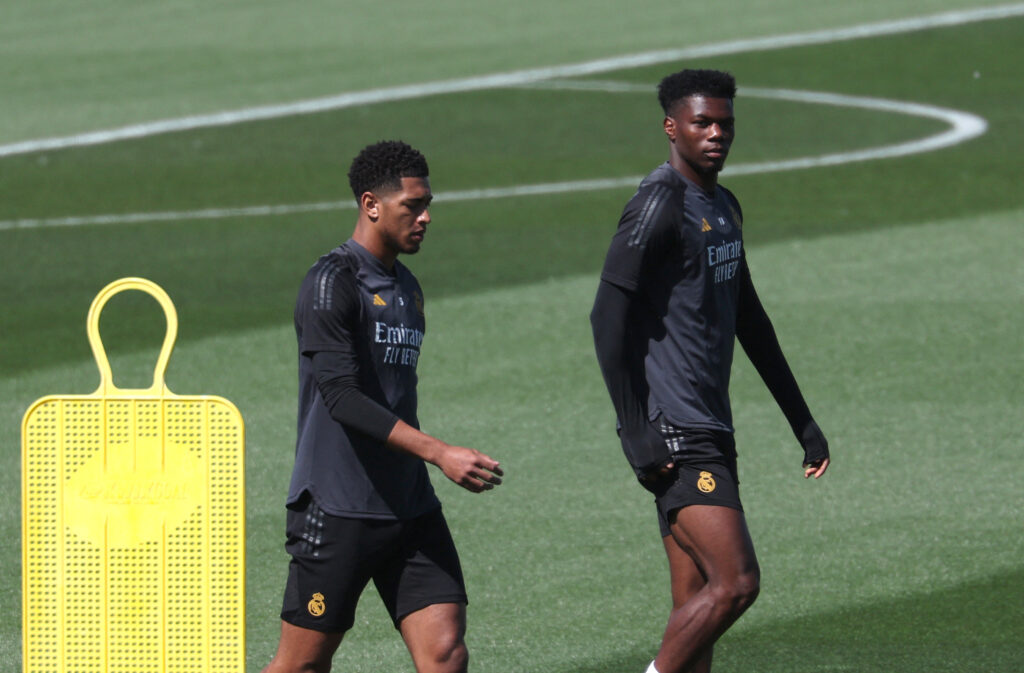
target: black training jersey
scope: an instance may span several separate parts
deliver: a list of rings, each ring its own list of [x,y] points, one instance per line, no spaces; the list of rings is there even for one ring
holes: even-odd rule
[[[418,429],[416,368],[425,329],[423,298],[417,279],[397,260],[392,271],[356,242],[351,239],[318,260],[303,280],[295,308],[295,324],[299,355],[299,396],[296,456],[287,503],[297,502],[305,490],[310,492],[324,511],[335,516],[383,519],[410,519],[440,506],[431,485],[424,462],[419,458],[392,450],[359,431],[346,427],[332,418],[319,390],[312,368],[312,354],[322,351],[349,351],[355,354],[361,392]]]
[[[666,163],[645,178],[625,208],[612,241],[601,278],[636,294],[640,297],[630,321],[630,347],[644,354],[644,374],[648,390],[648,413],[652,421],[660,414],[675,426],[733,431],[728,389],[735,341],[737,307],[744,261],[741,209],[732,194],[719,185],[711,196]]]

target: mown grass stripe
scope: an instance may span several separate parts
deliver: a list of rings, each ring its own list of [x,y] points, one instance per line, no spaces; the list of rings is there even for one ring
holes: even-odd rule
[[[1004,19],[1024,15],[1024,2],[985,8],[947,12],[912,18],[863,24],[842,28],[736,40],[684,48],[660,50],[594,60],[586,62],[457,79],[352,92],[312,99],[155,121],[67,136],[27,140],[0,146],[0,157],[50,150],[100,144],[167,133],[321,112],[357,106],[438,95],[514,86],[556,78],[589,75],[682,60],[820,44],[897,34],[983,21]]]

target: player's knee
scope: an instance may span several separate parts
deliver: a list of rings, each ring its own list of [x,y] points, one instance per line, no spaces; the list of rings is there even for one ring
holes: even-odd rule
[[[727,609],[734,618],[740,616],[755,600],[760,590],[759,573],[755,570],[750,572],[745,572],[725,581],[715,583],[712,587],[715,603]]]
[[[332,658],[305,656],[292,657],[286,660],[279,656],[274,658],[266,668],[264,668],[262,673],[329,673],[332,667]]]
[[[440,638],[433,643],[429,655],[432,660],[433,670],[449,673],[464,673],[468,666],[468,649],[463,639],[456,633]]]
[[[759,593],[760,587],[760,581],[759,572],[755,571],[740,574],[731,584],[729,597],[731,609],[737,614],[741,613],[747,609],[756,599]]]

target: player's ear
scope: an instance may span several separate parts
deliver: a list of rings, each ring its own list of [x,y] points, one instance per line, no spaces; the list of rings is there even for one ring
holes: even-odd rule
[[[372,219],[379,217],[380,204],[380,200],[373,192],[367,191],[362,194],[359,201],[361,210],[367,214]]]
[[[668,136],[669,140],[674,142],[676,138],[676,121],[670,116],[666,115],[663,122],[664,133]]]

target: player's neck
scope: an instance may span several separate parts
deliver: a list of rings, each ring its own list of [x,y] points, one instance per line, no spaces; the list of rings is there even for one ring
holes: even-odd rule
[[[377,235],[373,227],[367,226],[362,226],[358,221],[352,236],[352,240],[359,244],[382,263],[387,270],[392,270],[398,255],[397,251],[392,250],[386,243],[381,236]]]
[[[702,189],[707,194],[712,195],[716,192],[718,172],[704,173],[700,173],[676,153],[670,154],[669,163],[679,173]]]

